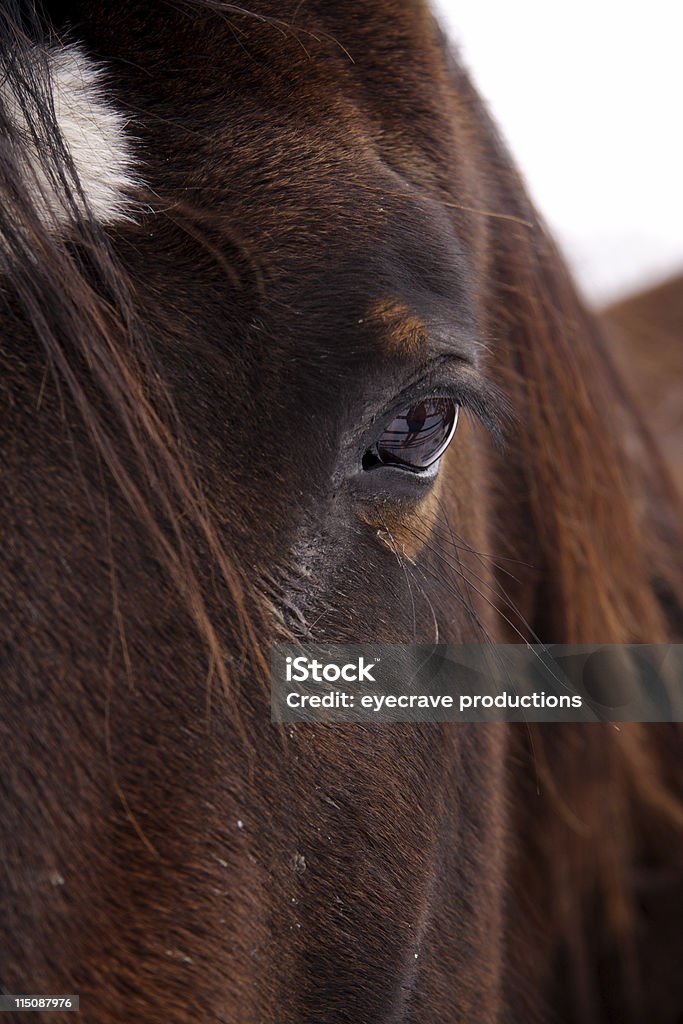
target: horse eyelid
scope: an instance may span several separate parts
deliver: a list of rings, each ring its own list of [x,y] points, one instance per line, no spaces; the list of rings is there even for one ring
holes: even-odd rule
[[[438,356],[430,368],[428,379],[423,381],[424,393],[434,393],[440,389],[445,390],[460,405],[462,410],[468,410],[480,421],[500,450],[505,450],[507,437],[513,432],[516,418],[512,403],[503,390],[480,372],[473,363],[451,353]],[[419,385],[417,380],[411,391],[415,398],[424,397],[418,395]]]
[[[445,389],[461,408],[474,415],[482,424],[498,449],[502,451],[506,446],[508,437],[515,425],[515,415],[509,399],[499,387],[478,374],[470,373],[463,374],[461,365],[460,372],[451,375],[451,380]],[[433,393],[439,389],[432,387],[428,389]]]
[[[502,452],[506,449],[509,437],[515,426],[516,418],[509,400],[505,394],[496,386],[487,382],[482,386],[476,387],[456,388],[455,397],[460,405],[462,410],[466,410],[473,414],[482,424],[498,449]]]

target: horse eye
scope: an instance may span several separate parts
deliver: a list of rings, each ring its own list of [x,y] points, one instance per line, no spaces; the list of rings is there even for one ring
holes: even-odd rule
[[[423,471],[438,460],[452,439],[457,424],[459,404],[448,398],[430,396],[397,415],[385,429],[373,447],[366,452],[362,461],[363,469],[368,470],[383,466],[395,466],[415,472]]]

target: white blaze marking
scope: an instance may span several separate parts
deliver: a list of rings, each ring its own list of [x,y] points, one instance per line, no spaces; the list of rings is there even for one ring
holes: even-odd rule
[[[127,119],[107,98],[101,79],[101,70],[78,46],[70,45],[50,50],[47,54],[50,88],[57,124],[64,143],[70,154],[91,214],[103,224],[129,217],[132,206],[131,191],[135,187],[134,162],[127,133]],[[61,227],[69,222],[69,206],[59,189],[59,183],[52,181],[45,165],[45,156],[39,152],[35,141],[27,130],[26,119],[9,80],[3,78],[0,65],[0,97],[25,142],[19,158],[26,170],[27,182],[37,209],[50,226]]]

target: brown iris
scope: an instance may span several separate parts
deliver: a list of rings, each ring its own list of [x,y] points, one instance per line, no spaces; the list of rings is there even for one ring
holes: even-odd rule
[[[443,454],[453,435],[457,421],[459,405],[450,398],[440,397],[429,397],[412,406],[395,417],[387,426],[374,446],[367,451],[363,459],[363,468],[367,470],[381,466],[396,466],[418,472],[428,468]]]

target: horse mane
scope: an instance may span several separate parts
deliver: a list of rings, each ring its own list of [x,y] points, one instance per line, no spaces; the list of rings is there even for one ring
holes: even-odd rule
[[[495,224],[491,272],[495,293],[492,333],[506,353],[501,377],[518,415],[499,486],[498,551],[530,563],[528,590],[534,598],[524,606],[531,636],[552,644],[668,643],[683,634],[683,579],[680,502],[658,448],[613,362],[602,323],[584,305],[558,251],[529,202],[525,189],[475,91],[460,79],[481,127],[489,165],[498,172],[491,184],[495,206],[517,216]],[[523,1000],[537,963],[565,974],[561,992],[553,993],[580,1021],[593,1021],[606,975],[620,991],[619,1021],[642,1021],[653,1004],[645,973],[638,974],[636,956],[649,941],[639,933],[642,897],[637,884],[662,874],[679,879],[683,864],[679,852],[683,827],[683,788],[670,771],[683,736],[677,725],[540,725],[514,730],[510,763],[516,836],[524,837],[517,851],[511,914],[521,906],[537,921],[538,945],[529,947],[528,936],[517,936],[511,971],[517,1000]],[[510,544],[512,515],[516,516],[520,535],[532,538],[525,552]],[[523,504],[511,511],[508,499],[522,478]],[[548,974],[538,979],[542,989],[549,985]]]
[[[255,635],[256,604],[249,599],[249,586],[227,552],[211,518],[165,376],[136,305],[135,290],[91,208],[58,125],[51,90],[51,73],[47,56],[59,39],[35,3],[10,0],[0,12],[0,191],[0,308],[15,332],[39,343],[49,372],[60,394],[64,391],[77,410],[107,482],[100,480],[97,486],[114,487],[146,530],[159,564],[179,594],[206,650],[208,685],[216,677],[224,689],[229,688],[228,659],[209,609],[216,575],[234,607],[244,645],[235,655],[264,674],[266,668]],[[68,231],[51,212],[55,195],[68,215]],[[17,127],[16,109],[21,112],[21,131]],[[138,198],[138,209],[144,211],[143,198]],[[116,567],[111,565],[114,592]],[[32,160],[24,159],[29,145]]]
[[[496,487],[498,548],[533,567],[520,584],[520,603],[535,635],[545,642],[584,643],[666,642],[681,630],[683,582],[675,498],[647,427],[629,402],[596,317],[585,309],[558,253],[539,220],[483,106],[464,74],[456,79],[485,168],[490,208],[506,212],[489,226],[490,331],[500,348],[499,380],[519,414]],[[41,53],[56,40],[33,4],[11,0],[0,12],[0,70],[20,103],[45,179],[62,195],[72,222],[68,235],[40,217],[34,200],[40,181],[28,182],[21,156],[25,144],[0,93],[0,290],[3,312],[20,336],[38,341],[51,374],[76,407],[107,479],[146,527],[159,561],[186,604],[190,618],[206,647],[209,670],[228,686],[228,660],[209,610],[214,568],[239,620],[242,648],[234,654],[264,671],[255,623],[259,605],[213,523],[160,363],[136,306],[135,291],[92,212],[58,128],[49,90],[49,70]],[[587,1021],[595,995],[595,920],[606,920],[599,953],[614,956],[628,973],[634,961],[636,901],[632,879],[633,864],[679,846],[683,819],[682,796],[665,768],[673,727],[539,726],[514,731],[510,766],[512,831],[525,841],[511,852],[515,868],[509,907],[546,908],[538,927],[538,948],[519,949],[509,971],[528,978],[551,953],[568,962],[581,1019]],[[507,495],[523,495],[514,511],[526,547],[522,554],[511,545]],[[623,1020],[638,1020],[638,980],[629,983]],[[193,9],[246,13],[234,5],[192,0]]]

